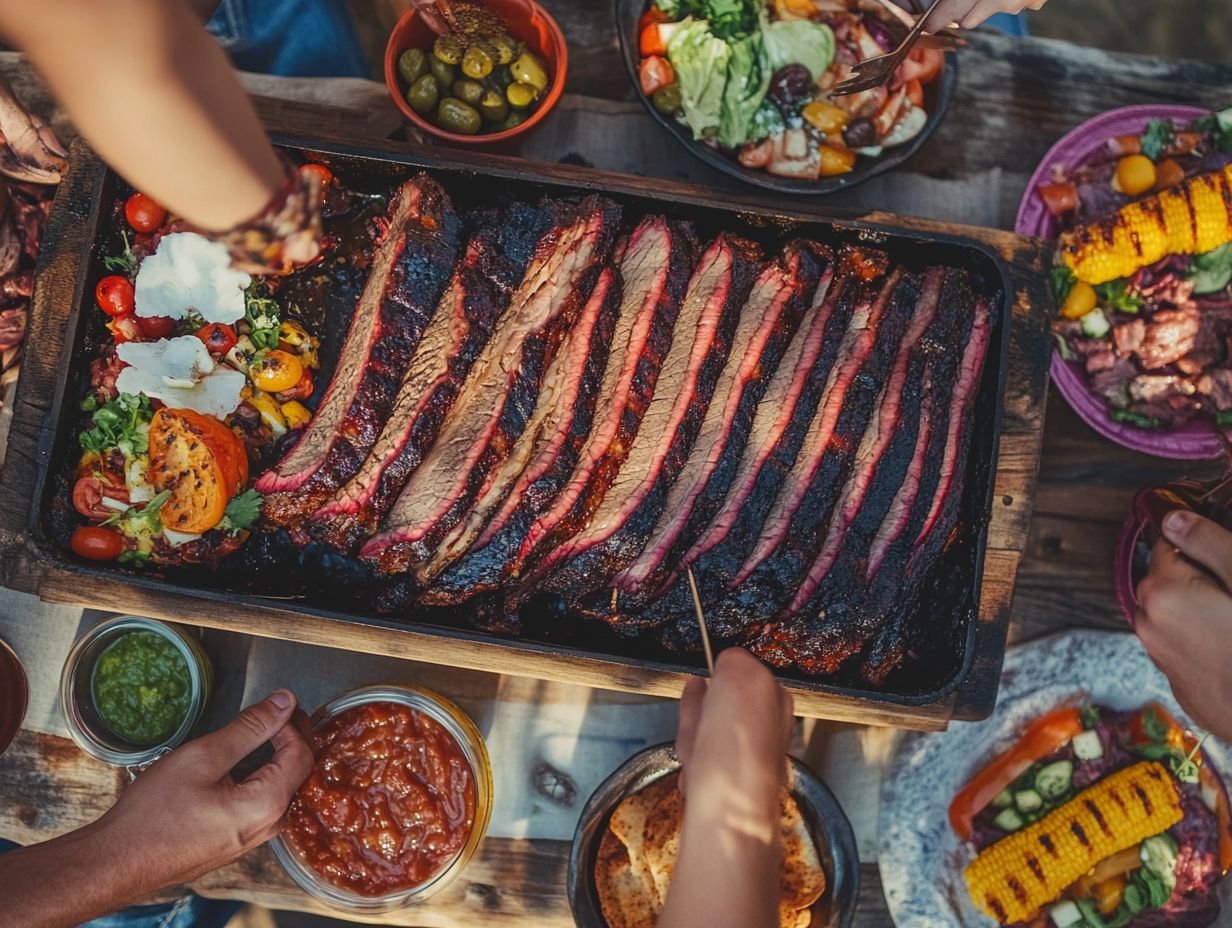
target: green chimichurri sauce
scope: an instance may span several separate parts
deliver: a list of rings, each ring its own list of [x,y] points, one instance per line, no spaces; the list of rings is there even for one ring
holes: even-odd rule
[[[185,718],[189,709],[191,684],[187,663],[175,645],[159,634],[147,631],[133,631],[122,636],[106,648],[97,659],[92,674],[92,693],[95,706],[103,720],[116,735],[138,745],[157,744],[173,734]]]

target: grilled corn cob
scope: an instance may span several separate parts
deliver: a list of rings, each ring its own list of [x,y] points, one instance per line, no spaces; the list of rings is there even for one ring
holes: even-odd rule
[[[1060,893],[1105,859],[1177,824],[1183,818],[1179,791],[1170,773],[1158,762],[1142,762],[1116,772],[1087,789],[1040,820],[983,850],[964,872],[974,905],[1003,924],[1013,924],[1029,920],[1045,905],[1059,898]]]
[[[1109,217],[1062,235],[1059,247],[1063,263],[1074,271],[1078,279],[1094,285],[1125,277],[1170,255],[1179,254],[1193,255],[1205,253],[1232,240],[1232,163],[1222,169],[1194,176],[1175,187],[1126,205]]]

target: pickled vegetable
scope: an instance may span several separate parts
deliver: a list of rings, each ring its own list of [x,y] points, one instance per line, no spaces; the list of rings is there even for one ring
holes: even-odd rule
[[[427,56],[422,49],[412,48],[402,53],[398,58],[397,67],[400,77],[408,86],[412,84],[428,71],[428,63]]]
[[[491,122],[502,122],[509,114],[509,106],[504,96],[495,90],[485,90],[479,102],[479,107],[482,117]]]
[[[449,88],[457,76],[457,71],[454,66],[442,61],[438,58],[434,56],[429,60],[429,71],[436,80],[439,88]]]
[[[464,78],[460,78],[452,83],[451,95],[471,106],[477,106],[485,93],[485,88],[477,81]]]
[[[519,44],[507,34],[501,33],[490,37],[489,43],[495,52],[497,64],[505,65],[510,64],[519,53]]]
[[[652,96],[652,102],[656,110],[665,115],[672,115],[680,111],[682,104],[682,98],[679,84],[674,83],[657,89]]]
[[[495,126],[495,131],[506,131],[514,128],[524,122],[525,118],[523,114],[515,111],[511,111],[506,118]]]
[[[464,56],[464,48],[461,42],[457,37],[449,35],[437,36],[433,48],[434,56],[439,60],[450,65],[458,65]]]
[[[506,98],[511,107],[517,110],[527,109],[534,101],[536,96],[535,88],[524,82],[515,82],[506,89]]]
[[[462,72],[468,77],[477,80],[488,76],[493,71],[495,64],[495,56],[483,43],[468,47],[461,61]]]
[[[407,91],[407,100],[410,106],[420,115],[427,116],[433,111],[437,104],[440,92],[440,87],[435,77],[431,74],[424,74],[416,80]]]
[[[454,97],[446,97],[439,102],[435,123],[441,128],[451,132],[470,135],[477,134],[482,126],[482,121],[479,111],[474,107]]]
[[[536,95],[546,90],[548,83],[548,74],[542,61],[536,56],[529,52],[524,52],[509,65],[514,81],[528,85],[536,91]]]

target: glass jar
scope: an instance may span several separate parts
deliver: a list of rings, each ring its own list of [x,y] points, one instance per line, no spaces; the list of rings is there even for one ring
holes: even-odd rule
[[[138,767],[149,763],[183,743],[201,718],[213,688],[213,668],[210,660],[199,642],[184,630],[174,625],[148,618],[135,616],[120,616],[95,625],[75,643],[64,664],[60,682],[60,699],[70,734],[79,747],[94,757],[117,766]],[[186,662],[190,680],[189,703],[185,716],[172,734],[156,744],[144,745],[134,743],[112,732],[97,710],[93,694],[93,675],[96,663],[105,650],[125,635],[137,631],[151,632],[158,635],[173,645]]]
[[[464,845],[452,861],[426,882],[380,896],[361,895],[330,882],[308,864],[281,833],[270,842],[273,852],[290,877],[310,896],[338,910],[356,915],[374,915],[402,908],[427,898],[452,882],[471,859],[485,835],[491,817],[493,788],[492,770],[484,738],[472,720],[449,700],[429,690],[410,685],[380,685],[361,688],[344,694],[320,707],[312,717],[314,730],[346,711],[368,703],[391,702],[414,709],[441,725],[455,740],[472,771],[475,791],[475,811],[472,827]]]

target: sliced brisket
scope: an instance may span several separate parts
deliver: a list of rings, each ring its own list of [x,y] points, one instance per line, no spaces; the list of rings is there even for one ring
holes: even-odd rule
[[[465,516],[469,506],[495,469],[502,464],[533,411],[544,372],[588,295],[609,253],[621,212],[614,203],[592,196],[577,207],[567,209],[538,244],[527,273],[470,372],[433,445],[394,503],[383,532],[361,548],[361,557],[385,574],[411,569],[421,581],[419,572],[445,535]]]
[[[313,537],[349,554],[374,533],[406,481],[432,445],[470,367],[486,343],[515,286],[521,280],[536,242],[542,234],[545,212],[518,203],[500,214],[482,214],[473,225],[477,228],[436,313],[426,327],[395,400],[392,413],[359,472],[314,513],[308,525]]]
[[[627,609],[658,590],[679,562],[680,556],[714,516],[731,484],[748,438],[755,411],[807,306],[816,292],[823,261],[828,265],[829,256],[806,244],[793,244],[774,262],[767,264],[757,279],[741,312],[728,359],[690,455],[668,494],[663,510],[638,559],[614,579]]]
[[[369,277],[358,300],[332,380],[313,418],[289,453],[253,485],[265,495],[263,514],[268,522],[297,530],[302,520],[358,472],[389,414],[412,355],[452,273],[458,250],[459,220],[441,186],[423,173],[405,182],[392,199],[378,237]]]
[[[575,604],[602,587],[637,556],[663,508],[667,492],[686,461],[724,367],[740,308],[744,305],[758,269],[759,253],[756,245],[732,236],[720,235],[705,252],[689,284],[653,396],[626,459],[588,523],[580,532],[547,554],[530,580],[531,588],[552,590]]]

